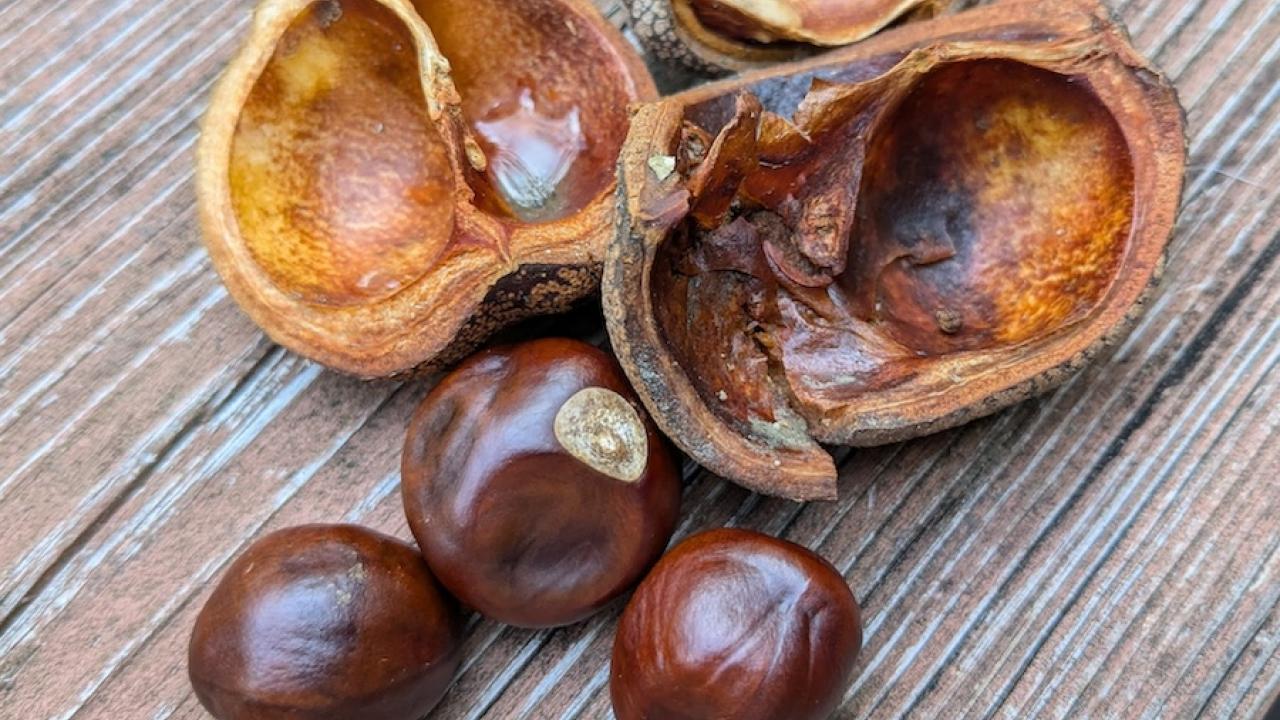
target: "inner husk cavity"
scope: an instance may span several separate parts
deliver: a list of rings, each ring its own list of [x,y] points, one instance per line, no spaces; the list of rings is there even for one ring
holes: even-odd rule
[[[1133,167],[1121,130],[1085,80],[1008,60],[968,60],[943,63],[909,77],[897,74],[859,85],[816,84],[791,121],[763,111],[753,97],[739,97],[736,116],[714,139],[687,125],[677,157],[691,209],[659,248],[652,273],[652,299],[663,336],[707,405],[740,431],[774,446],[802,445],[809,435],[826,440],[823,418],[836,409],[845,414],[882,391],[927,382],[914,390],[926,396],[966,379],[982,373],[1007,373],[1038,344],[1084,320],[1101,303],[1120,270],[1133,221]],[[958,369],[954,374],[932,372],[942,365]]]
[[[422,0],[414,6],[450,66],[450,78],[460,97],[460,127],[429,116],[423,76],[441,69],[420,67],[418,46],[404,18],[374,0],[319,0],[302,11],[279,36],[269,58],[244,101],[231,145],[228,169],[231,205],[247,249],[273,283],[293,298],[320,305],[353,306],[390,297],[423,277],[459,243],[463,204],[515,226],[550,223],[572,216],[611,189],[615,163],[627,126],[625,109],[635,90],[624,66],[594,23],[560,0]],[[448,82],[425,82],[427,88],[444,87]]]
[[[278,287],[299,299],[322,304],[349,305],[390,296],[426,273],[448,244],[454,221],[449,148],[427,115],[413,40],[403,23],[389,10],[369,0],[315,3],[291,23],[244,104],[232,144],[229,171],[231,198],[242,236],[253,257]]]

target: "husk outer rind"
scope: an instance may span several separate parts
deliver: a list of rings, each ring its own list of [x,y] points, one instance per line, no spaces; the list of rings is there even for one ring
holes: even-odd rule
[[[450,367],[468,356],[499,330],[529,318],[566,312],[582,301],[596,293],[600,285],[602,263],[597,261],[584,264],[532,264],[520,266],[513,272],[495,282],[479,306],[454,333],[452,342],[429,361],[397,375],[398,378],[416,377]]]

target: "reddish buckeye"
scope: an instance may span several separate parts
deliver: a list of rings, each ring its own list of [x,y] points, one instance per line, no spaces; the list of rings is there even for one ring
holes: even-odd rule
[[[418,720],[438,703],[450,683],[460,658],[462,622],[454,603],[436,583],[419,554],[405,542],[351,525],[309,525],[278,531],[256,541],[228,569],[197,618],[189,645],[189,675],[200,702],[219,720],[345,720],[356,717],[366,720]]]
[[[564,625],[585,618],[637,582],[663,550],[675,526],[680,496],[679,472],[665,443],[642,410],[613,359],[595,347],[573,340],[545,339],[479,353],[453,371],[426,397],[412,420],[406,440],[402,468],[404,503],[410,526],[434,572],[456,597],[486,615],[514,625],[533,627]]]
[[[801,546],[755,532],[721,528],[686,539],[662,559],[635,592],[620,620],[612,655],[611,693],[617,720],[720,720],[820,720],[832,714],[849,684],[861,645],[860,610],[845,580],[827,561]]]

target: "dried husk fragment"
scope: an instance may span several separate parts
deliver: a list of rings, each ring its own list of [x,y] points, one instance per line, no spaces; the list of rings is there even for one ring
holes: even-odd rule
[[[896,22],[929,18],[970,5],[973,0],[628,0],[634,30],[648,50],[660,60],[679,63],[694,70],[710,74],[756,69],[811,56],[831,47],[847,45],[863,39]]]
[[[204,239],[215,266],[236,302],[278,343],[330,367],[362,377],[396,376],[454,361],[501,326],[531,315],[561,311],[597,288],[600,264],[613,222],[616,157],[627,128],[627,103],[657,95],[640,58],[586,0],[263,0],[256,10],[249,36],[214,89],[198,150],[197,188]]]
[[[1158,276],[1179,205],[1185,161],[1184,119],[1172,86],[1135,51],[1105,7],[1090,0],[1010,1],[904,27],[811,61],[708,85],[638,108],[620,161],[619,232],[606,257],[603,289],[609,332],[621,363],[659,426],[699,463],[754,490],[797,500],[835,497],[836,468],[821,444],[864,446],[893,442],[949,428],[1054,387],[1129,328]],[[660,179],[648,165],[654,157],[673,157],[677,171]]]

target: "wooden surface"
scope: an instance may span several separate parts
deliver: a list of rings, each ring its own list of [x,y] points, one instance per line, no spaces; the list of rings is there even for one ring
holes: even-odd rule
[[[1192,155],[1185,204],[1162,290],[1132,337],[1058,392],[949,433],[846,456],[839,503],[802,505],[757,497],[690,468],[683,533],[724,523],[759,528],[810,545],[843,569],[866,610],[866,649],[841,717],[1257,718],[1280,686],[1280,76],[1280,4],[1274,0],[1116,0],[1138,46],[1175,79],[1189,114]],[[210,85],[246,30],[249,0],[0,0],[0,718],[202,718],[185,678],[185,639],[210,582],[256,534],[308,521],[361,521],[408,538],[396,491],[402,428],[427,384],[361,384],[320,369],[270,344],[228,299],[199,244],[193,209],[192,146]],[[463,671],[435,718],[607,717],[607,652],[616,609],[581,625],[548,633],[472,623]]]

